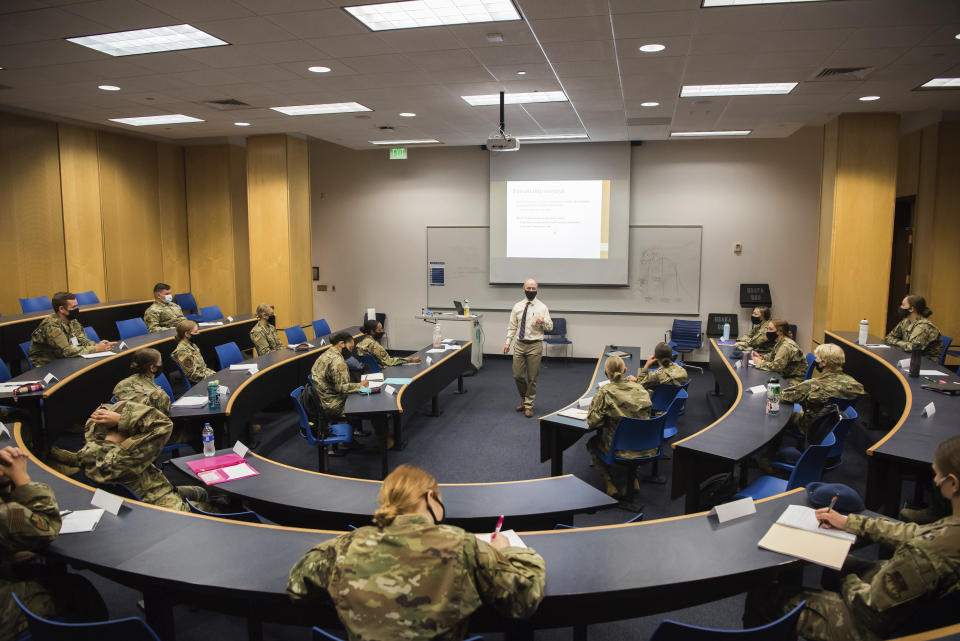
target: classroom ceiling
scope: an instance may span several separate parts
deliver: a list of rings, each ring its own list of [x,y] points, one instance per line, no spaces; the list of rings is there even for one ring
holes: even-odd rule
[[[370,140],[436,138],[446,145],[481,145],[497,128],[498,106],[470,107],[460,95],[565,90],[570,102],[507,106],[506,130],[513,135],[586,134],[593,141],[666,139],[672,131],[749,129],[753,138],[779,138],[843,112],[898,112],[903,114],[960,110],[960,90],[915,91],[931,78],[960,75],[960,3],[956,0],[839,0],[758,6],[701,8],[701,0],[515,0],[523,20],[373,32],[341,8],[372,0],[4,0],[0,9],[0,109],[47,116],[179,141],[281,132],[302,134],[358,149],[371,148]],[[64,38],[187,23],[231,44],[222,47],[115,57],[68,42]],[[788,95],[694,98],[679,98],[681,84],[800,82]],[[373,109],[368,113],[286,116],[269,107],[353,101]],[[181,113],[205,122],[144,127],[114,124],[107,119]],[[826,67],[866,69],[830,79],[815,78]],[[654,42],[666,46],[660,53],[641,53],[637,47]],[[330,73],[311,73],[307,66],[331,67]],[[119,91],[100,91],[102,84],[119,86]],[[500,34],[503,42],[491,42],[487,34]],[[245,102],[226,107],[211,101]],[[868,94],[880,100],[860,102]]]

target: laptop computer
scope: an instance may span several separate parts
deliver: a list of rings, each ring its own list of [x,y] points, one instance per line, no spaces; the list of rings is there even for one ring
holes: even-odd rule
[[[457,316],[462,316],[464,313],[464,308],[462,302],[457,300],[454,300],[453,302],[455,306]]]

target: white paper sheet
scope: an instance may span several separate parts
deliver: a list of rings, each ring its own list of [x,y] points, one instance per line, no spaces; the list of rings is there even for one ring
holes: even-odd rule
[[[443,348],[434,348],[426,351],[427,354],[436,353],[444,353],[446,350]]]
[[[932,417],[935,413],[936,409],[933,401],[924,406],[923,415],[927,417]]]
[[[947,377],[951,375],[951,374],[939,371],[939,370],[926,369],[926,370],[922,369],[918,372],[921,376],[942,377]]]
[[[509,530],[501,530],[497,537],[506,537],[511,547],[519,547],[524,548],[528,547],[516,533],[513,529]],[[483,534],[476,534],[477,538],[486,542],[489,544],[492,533],[487,533]]]
[[[589,408],[593,400],[593,396],[588,396],[578,400],[578,408],[583,409]]]
[[[765,385],[757,385],[752,387],[748,388],[748,391],[755,394],[759,393],[766,392],[766,388],[767,389]]]
[[[863,346],[865,347],[875,349],[887,349],[891,346],[884,344],[867,344]]]
[[[381,372],[377,372],[379,373],[365,374],[361,375],[361,380],[372,381],[384,381],[384,374]]]
[[[257,474],[245,461],[228,467],[221,468],[221,471],[227,475],[228,479],[232,480],[243,478]]]
[[[558,411],[557,414],[563,416],[579,420],[586,420],[589,411],[585,410],[571,407]]]
[[[856,541],[856,535],[835,529],[827,529],[820,527],[820,524],[816,517],[814,509],[806,506],[798,505],[789,505],[777,521],[777,523],[790,527],[809,531],[841,539],[852,541]]]
[[[14,391],[23,385],[34,384],[39,383],[39,380],[32,380],[30,381],[24,381],[12,382],[0,383],[0,392],[10,393]]]
[[[98,488],[91,499],[91,504],[98,508],[102,508],[107,511],[116,516],[123,504],[122,497],[115,495]]]
[[[108,350],[107,351],[90,353],[80,355],[82,358],[91,359],[99,358],[107,356],[115,355],[117,353],[112,351]]]
[[[208,404],[208,396],[184,396],[173,403],[173,406],[185,408],[199,408]]]
[[[59,535],[93,531],[99,522],[105,511],[102,507],[93,509],[74,511],[68,514],[63,517]]]
[[[242,363],[238,364],[232,364],[229,369],[233,371],[237,371],[248,370],[250,373],[254,373],[258,371],[258,364],[254,363],[247,364]]]
[[[754,501],[751,497],[744,498],[715,506],[710,513],[717,516],[719,523],[722,523],[745,516],[756,513],[756,509]]]
[[[198,325],[199,327],[203,327],[222,326],[224,323],[221,321],[214,321],[210,322],[199,322]]]

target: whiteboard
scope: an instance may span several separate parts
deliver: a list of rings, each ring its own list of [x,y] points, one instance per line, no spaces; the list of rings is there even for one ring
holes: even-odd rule
[[[628,287],[542,286],[540,296],[553,312],[580,312],[646,314],[699,315],[702,236],[702,226],[630,226]],[[428,291],[427,299],[430,308],[453,308],[452,300],[469,299],[471,310],[508,310],[521,298],[520,283],[508,285],[490,285],[489,280],[489,226],[461,227],[427,227],[427,259],[425,280]],[[438,268],[442,268],[442,285],[439,277]]]

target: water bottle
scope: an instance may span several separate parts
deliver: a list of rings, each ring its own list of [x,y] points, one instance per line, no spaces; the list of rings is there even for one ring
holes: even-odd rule
[[[464,310],[463,314],[464,316],[468,316],[470,315],[469,306],[469,300],[465,298],[463,305]]]
[[[214,432],[209,422],[205,423],[201,433],[203,448],[203,453],[205,457],[210,457],[214,455],[216,450],[214,440]]]
[[[781,386],[778,377],[773,377],[769,379],[767,387],[767,394],[766,413],[769,415],[776,415],[779,413],[781,397]]]
[[[434,348],[438,348],[442,346],[442,336],[440,327],[439,323],[435,323],[433,334],[432,343]]]
[[[866,345],[868,341],[868,322],[866,318],[860,321],[859,325],[858,344],[862,345]]]
[[[909,367],[909,376],[914,378],[919,377],[922,357],[922,349],[920,343],[913,343],[911,353]]]
[[[208,382],[207,386],[208,394],[208,409],[220,409],[219,390],[219,384],[218,380],[213,380]]]
[[[724,323],[723,327],[723,331],[722,340],[724,341],[728,341],[730,337],[730,324],[728,323]]]

